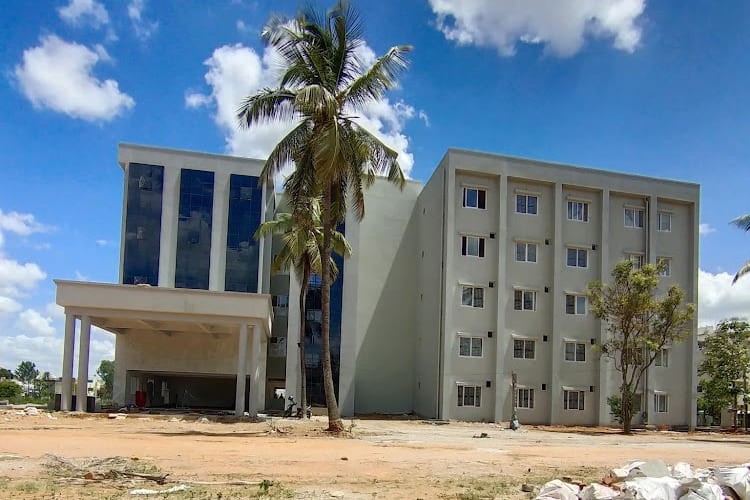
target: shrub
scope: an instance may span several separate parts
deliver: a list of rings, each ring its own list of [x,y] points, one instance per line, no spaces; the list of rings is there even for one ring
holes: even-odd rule
[[[11,381],[0,381],[0,398],[5,399],[10,399],[19,397],[22,393],[22,387],[16,383]]]

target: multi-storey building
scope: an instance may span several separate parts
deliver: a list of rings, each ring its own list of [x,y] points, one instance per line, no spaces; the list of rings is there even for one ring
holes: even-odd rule
[[[335,378],[342,414],[415,412],[426,417],[494,421],[509,420],[515,403],[521,422],[592,425],[612,422],[606,400],[620,385],[612,364],[594,349],[606,331],[589,312],[584,292],[591,280],[607,280],[614,263],[627,258],[639,265],[665,260],[668,264],[661,286],[680,284],[690,302],[697,302],[699,185],[451,149],[425,185],[410,180],[402,191],[380,179],[366,194],[366,217],[361,222],[350,216],[341,227],[353,248],[352,257],[338,263],[342,271],[332,290],[332,353]],[[260,222],[271,218],[278,205],[271,186],[257,183],[262,161],[122,144],[119,155],[125,178],[120,285],[58,281],[58,300],[67,314],[63,378],[70,383],[76,317],[81,321],[81,359],[86,360],[91,323],[116,334],[115,400],[133,404],[137,391],[148,405],[234,408],[238,413],[281,408],[280,394],[299,395],[299,284],[293,274],[270,275],[270,263],[281,241],[255,241],[252,235]],[[663,352],[639,390],[639,422],[694,426],[696,405],[695,335]],[[307,298],[305,346],[309,393],[313,402],[323,402],[320,374],[320,282],[314,278]],[[70,388],[63,384],[63,401],[69,400]],[[510,387],[513,373],[517,379],[515,395]],[[80,364],[78,378],[88,374]]]

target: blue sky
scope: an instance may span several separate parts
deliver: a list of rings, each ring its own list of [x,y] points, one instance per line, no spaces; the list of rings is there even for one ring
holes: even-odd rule
[[[412,44],[411,65],[398,88],[363,114],[362,121],[398,150],[411,177],[426,181],[448,147],[459,147],[696,182],[702,185],[701,223],[700,321],[708,324],[729,315],[746,314],[750,300],[750,279],[730,288],[731,274],[750,256],[748,235],[727,225],[731,219],[750,210],[743,193],[750,155],[750,69],[750,4],[741,1],[551,0],[400,1],[356,2],[366,24],[366,59],[396,44]],[[123,173],[115,161],[118,141],[262,157],[286,127],[278,124],[247,132],[238,131],[232,115],[241,97],[274,82],[279,70],[257,35],[271,12],[294,14],[298,2],[233,0],[207,2],[136,0],[64,0],[44,1],[6,0],[0,13],[0,180],[0,366],[15,367],[21,359],[33,359],[42,370],[60,373],[61,313],[54,305],[54,278],[117,282]],[[112,335],[95,333],[91,366],[113,353]]]

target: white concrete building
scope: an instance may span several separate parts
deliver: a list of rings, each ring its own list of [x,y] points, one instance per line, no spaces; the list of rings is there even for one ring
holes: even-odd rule
[[[679,283],[691,302],[697,302],[699,185],[451,149],[425,185],[410,180],[402,192],[380,179],[366,194],[366,217],[361,223],[349,216],[342,228],[354,251],[332,289],[332,352],[334,372],[342,414],[415,412],[426,417],[494,421],[508,420],[512,414],[511,373],[518,374],[518,413],[522,422],[594,425],[611,421],[605,398],[618,390],[617,372],[592,349],[603,333],[601,323],[588,313],[583,291],[590,280],[607,279],[615,262],[628,258],[640,264],[666,258],[670,266],[662,284]],[[272,186],[256,184],[262,161],[122,144],[118,158],[125,174],[120,285],[58,282],[58,303],[65,307],[67,318],[63,377],[70,381],[76,317],[81,322],[81,359],[87,354],[90,323],[116,334],[115,400],[124,403],[144,403],[151,406],[185,406],[256,411],[282,408],[278,394],[299,395],[299,284],[293,275],[270,275],[270,263],[279,241],[254,242],[252,235],[260,221],[271,218],[277,205]],[[696,412],[695,337],[664,352],[641,388],[641,416],[651,424],[694,425]],[[310,400],[321,403],[319,281],[313,280],[307,300],[306,361]]]

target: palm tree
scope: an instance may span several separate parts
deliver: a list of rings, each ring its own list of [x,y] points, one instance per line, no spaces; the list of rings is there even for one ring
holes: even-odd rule
[[[306,300],[311,274],[321,272],[319,244],[322,238],[320,203],[319,198],[308,198],[306,202],[308,207],[304,217],[295,217],[290,213],[278,213],[275,219],[262,223],[255,232],[255,238],[267,237],[276,234],[281,235],[283,247],[272,263],[272,273],[293,268],[300,283],[299,308],[300,321],[299,346],[301,387],[300,402],[303,417],[306,417],[305,407],[307,403],[305,357],[304,343],[306,326]],[[351,247],[341,232],[334,231],[332,237],[333,251],[345,258],[351,255]],[[329,267],[335,278],[338,274],[338,269],[332,258]],[[293,176],[288,180],[293,183]]]
[[[397,75],[408,66],[404,55],[412,48],[408,46],[394,46],[367,68],[359,55],[364,44],[360,20],[355,11],[343,0],[323,15],[310,8],[303,11],[293,20],[273,17],[262,32],[263,40],[280,54],[286,67],[277,89],[267,88],[245,99],[238,111],[238,118],[242,126],[277,120],[295,122],[294,128],[274,147],[260,175],[267,179],[298,158],[303,157],[310,161],[296,162],[296,180],[286,186],[293,214],[304,213],[305,193],[320,192],[321,206],[322,238],[318,246],[321,256],[321,277],[323,376],[330,431],[339,433],[343,428],[334,391],[330,352],[330,303],[332,235],[336,225],[344,220],[349,196],[353,214],[361,221],[365,213],[363,189],[373,183],[376,176],[385,174],[390,181],[403,188],[404,176],[397,160],[397,153],[357,123],[355,114],[395,86]]]
[[[747,232],[750,231],[750,214],[746,214],[735,219],[730,222],[730,223]],[[733,285],[741,277],[750,272],[750,261],[747,261],[737,272],[733,280]]]

